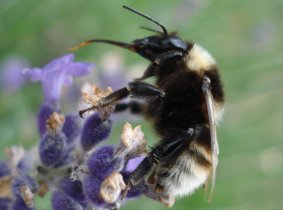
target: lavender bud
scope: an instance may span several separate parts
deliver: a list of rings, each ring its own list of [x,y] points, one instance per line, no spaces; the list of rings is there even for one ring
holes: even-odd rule
[[[52,166],[56,164],[56,163],[60,161],[64,153],[66,145],[66,137],[64,134],[60,133],[46,133],[41,140],[39,147],[39,152],[40,158],[43,164],[47,166]]]
[[[9,167],[6,163],[2,162],[0,162],[0,178],[8,175],[12,172],[11,171]]]
[[[63,151],[63,153],[59,161],[54,164],[53,167],[56,168],[69,164],[73,161],[74,161],[75,157],[72,154],[73,147],[71,148],[67,148],[67,146],[65,143],[66,147]]]
[[[80,123],[80,118],[77,114],[73,113],[68,115],[65,117],[65,122],[62,129],[63,133],[66,135],[67,139],[67,144],[69,145],[73,143],[75,139],[79,136],[81,128]]]
[[[53,166],[61,160],[61,159],[64,155],[66,151],[66,138],[65,134],[61,132],[64,121],[64,116],[54,112],[47,121],[46,124],[47,130],[46,134],[42,137],[39,147],[39,152],[42,163],[46,165],[47,166]]]
[[[24,176],[17,176],[12,182],[11,186],[14,197],[15,195],[18,198],[22,198],[23,196],[24,191],[26,191],[25,187],[26,188],[28,188],[31,192],[32,193],[36,193],[39,187],[38,184],[31,176],[27,175],[22,175]]]
[[[112,146],[103,146],[92,153],[87,161],[87,166],[89,170],[90,173],[99,177],[103,178],[109,176],[112,172],[117,171],[121,171],[124,166],[124,161],[122,158],[118,158],[114,159],[113,154],[114,156],[114,147]]]
[[[18,198],[17,198],[12,205],[11,210],[35,210],[35,208],[31,207],[33,208],[28,207],[23,200],[24,199]]]
[[[104,121],[100,118],[99,113],[95,113],[87,119],[82,130],[81,143],[82,146],[85,151],[89,151],[91,149],[96,145],[109,136],[111,129],[111,121],[108,119],[104,120]]]
[[[83,193],[82,182],[80,181],[71,181],[69,177],[65,177],[61,179],[59,184],[59,188],[75,200],[81,205],[85,207],[87,205],[85,197]]]
[[[89,175],[85,177],[83,181],[83,187],[84,193],[88,201],[90,201],[94,207],[101,208],[105,208],[107,205],[103,200],[99,194],[100,190],[101,183],[103,182],[103,179],[98,177],[94,175]]]
[[[17,199],[18,200],[14,203],[13,208],[20,209],[20,207],[22,207],[28,209],[33,209],[34,207],[34,193],[36,193],[39,187],[35,180],[30,176],[28,175],[22,175],[24,176],[19,176],[14,179],[11,185],[12,190],[13,194]]]
[[[47,102],[47,101],[41,105],[38,115],[38,127],[40,136],[44,135],[46,131],[46,123],[49,117],[55,112],[59,112],[59,105],[55,102]]]
[[[8,198],[0,198],[0,209],[3,210],[9,210],[12,203],[12,200]]]
[[[61,191],[56,191],[52,193],[52,199],[51,197],[52,206],[53,210],[82,210],[82,208],[78,203],[65,193]]]

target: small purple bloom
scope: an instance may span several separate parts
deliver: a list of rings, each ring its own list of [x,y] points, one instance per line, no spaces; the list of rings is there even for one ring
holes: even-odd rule
[[[50,62],[50,63],[46,65],[42,68],[28,68],[24,70],[24,74],[28,76],[32,81],[42,81],[43,90],[45,97],[45,101],[58,101],[60,96],[61,90],[63,85],[70,85],[74,76],[82,76],[87,75],[94,66],[94,64],[79,62],[73,62],[74,58],[74,54],[67,54]]]
[[[143,160],[145,157],[146,156],[142,155],[140,156],[139,156],[129,160],[127,163],[125,170],[125,171],[132,172],[134,171]]]
[[[65,193],[61,191],[56,191],[52,193],[52,199],[51,197],[52,206],[53,210],[82,210],[82,208],[79,203],[78,203],[74,200],[70,196]]]
[[[87,118],[82,130],[81,143],[82,146],[85,151],[87,151],[91,149],[96,145],[109,136],[111,129],[111,121],[108,119],[104,120],[104,121],[100,118],[99,113],[94,114],[88,118]]]
[[[26,67],[27,63],[25,59],[21,57],[15,56],[16,57],[11,57],[5,60],[3,64],[0,66],[1,72],[0,83],[1,81],[1,87],[5,92],[9,93],[17,91],[24,84],[26,80],[25,76],[22,73],[22,69]]]

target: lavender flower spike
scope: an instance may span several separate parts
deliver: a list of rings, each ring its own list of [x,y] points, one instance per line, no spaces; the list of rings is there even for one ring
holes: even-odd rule
[[[54,112],[51,116],[47,121],[47,130],[46,134],[42,137],[39,146],[39,155],[41,160],[44,165],[49,166],[53,166],[60,161],[63,156],[64,158],[64,154],[66,150],[66,136],[60,131],[62,130],[62,126],[64,123],[64,116]]]
[[[42,68],[28,68],[23,71],[24,75],[28,76],[32,81],[41,81],[42,83],[45,99],[47,101],[56,101],[59,99],[62,86],[65,85],[71,85],[73,76],[82,76],[87,75],[94,66],[94,64],[79,62],[73,62],[74,58],[74,54],[67,54],[50,62],[50,63],[46,65]]]

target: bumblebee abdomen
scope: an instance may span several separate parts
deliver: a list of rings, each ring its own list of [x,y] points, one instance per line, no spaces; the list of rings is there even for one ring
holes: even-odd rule
[[[158,177],[157,185],[161,187],[164,191],[174,197],[179,196],[188,195],[194,192],[198,188],[204,184],[208,178],[211,171],[211,156],[210,151],[206,150],[201,144],[197,144],[191,143],[189,147],[185,150],[184,150],[182,154],[175,158],[175,162],[168,167],[168,164],[161,165],[159,169],[157,177]]]

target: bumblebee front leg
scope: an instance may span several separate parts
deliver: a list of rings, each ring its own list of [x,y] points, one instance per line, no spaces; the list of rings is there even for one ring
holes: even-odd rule
[[[122,112],[127,110],[131,111],[129,112],[133,114],[138,114],[142,113],[144,109],[144,105],[136,101],[129,101],[131,102],[120,103],[116,104],[114,112],[117,113]]]
[[[141,81],[156,75],[156,71],[158,67],[159,68],[157,64],[155,63],[151,63],[147,68],[143,74],[143,76],[139,78],[135,79],[135,81]]]
[[[121,100],[129,96],[133,98],[149,100],[157,98],[163,98],[165,97],[165,93],[160,89],[152,85],[143,82],[135,81],[128,84],[127,87],[122,88],[114,92],[98,101],[95,105],[87,109],[83,110],[82,109],[79,113],[81,117],[85,112],[93,110],[99,107],[102,107],[110,105],[116,103]]]

